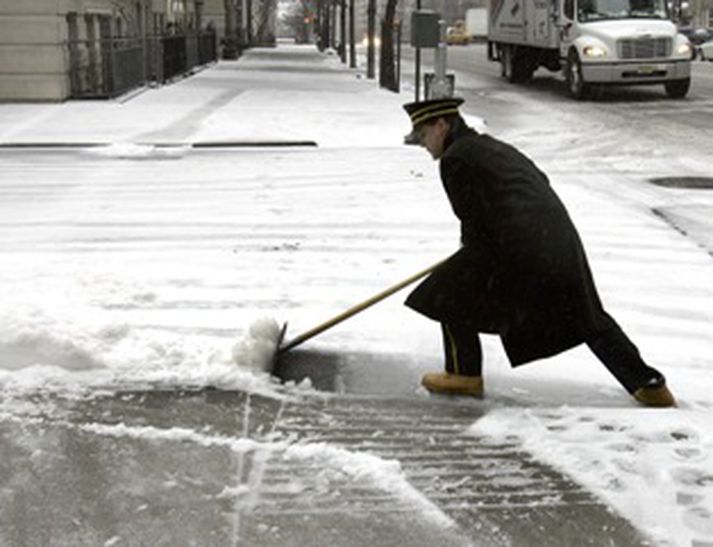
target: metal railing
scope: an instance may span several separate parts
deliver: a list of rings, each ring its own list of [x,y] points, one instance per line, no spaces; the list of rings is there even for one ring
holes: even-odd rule
[[[70,66],[68,75],[71,86],[71,98],[111,98],[150,82],[165,83],[176,77],[191,73],[195,67],[204,65],[217,60],[216,36],[214,32],[172,35],[153,35],[142,38],[117,38],[98,40],[69,40],[68,45]]]

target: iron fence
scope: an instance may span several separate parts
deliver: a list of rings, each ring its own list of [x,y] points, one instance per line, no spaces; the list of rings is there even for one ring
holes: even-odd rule
[[[104,66],[108,75],[105,91],[108,96],[118,96],[144,83],[144,64],[142,44],[135,40],[115,40],[114,43],[110,43],[106,49],[108,53],[106,57],[107,61]]]
[[[164,83],[179,75],[186,73],[190,68],[187,61],[188,57],[187,50],[187,41],[185,35],[175,35],[173,36],[164,36],[158,38],[162,61],[162,70],[159,82]]]
[[[148,36],[144,38],[116,38],[96,40],[69,40],[68,45],[70,66],[69,77],[72,98],[108,98],[117,96],[146,83],[153,82],[163,84],[178,76],[190,73],[194,68],[217,60],[216,36],[214,32],[194,34]]]
[[[206,33],[198,34],[198,61],[199,65],[204,65],[217,59],[217,45],[215,32],[210,32]]]

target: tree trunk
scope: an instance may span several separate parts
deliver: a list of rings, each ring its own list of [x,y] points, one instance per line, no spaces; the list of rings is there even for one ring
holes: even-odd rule
[[[367,78],[372,79],[375,77],[375,27],[376,5],[376,0],[369,0],[367,10]]]
[[[380,86],[393,91],[398,91],[398,87],[395,68],[394,40],[395,13],[398,0],[388,0],[385,10],[384,20],[382,21],[380,71]]]
[[[236,27],[236,18],[235,7],[232,0],[224,0],[225,14],[225,34],[223,40],[223,59],[236,59],[238,56],[238,49]]]
[[[339,52],[340,58],[342,63],[346,63],[347,48],[347,44],[346,15],[347,15],[346,8],[346,0],[340,0],[340,29]]]
[[[357,65],[356,60],[355,28],[355,6],[354,4],[355,0],[349,0],[349,45],[350,51],[349,55],[350,61],[350,68],[356,68]]]

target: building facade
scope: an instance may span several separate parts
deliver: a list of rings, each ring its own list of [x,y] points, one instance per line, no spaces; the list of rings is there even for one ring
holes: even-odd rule
[[[163,78],[172,66],[161,57],[171,46],[169,36],[196,34],[201,28],[203,0],[1,0],[0,5],[0,101],[61,101],[71,97],[111,96],[121,93],[140,81]],[[198,38],[187,49],[189,58],[192,46],[197,62],[200,56]]]

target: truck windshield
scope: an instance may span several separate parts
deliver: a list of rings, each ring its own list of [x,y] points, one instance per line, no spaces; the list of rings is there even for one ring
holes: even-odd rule
[[[668,19],[665,0],[579,0],[578,5],[578,20],[581,22],[587,22],[604,20],[638,18]]]

